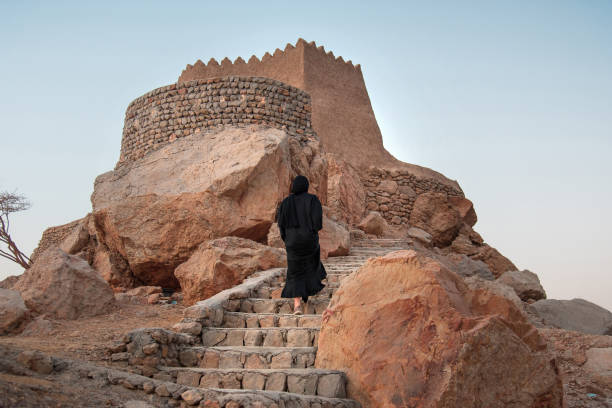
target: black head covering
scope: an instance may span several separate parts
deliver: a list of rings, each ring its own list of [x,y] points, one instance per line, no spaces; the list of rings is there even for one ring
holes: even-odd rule
[[[307,192],[309,187],[309,181],[305,176],[299,175],[293,181],[291,187],[291,193],[281,204],[277,218],[278,225],[282,228],[296,228],[300,226],[295,203],[295,196]]]
[[[299,175],[293,180],[291,187],[291,193],[297,195],[308,191],[309,186],[309,182],[307,178],[305,176]]]

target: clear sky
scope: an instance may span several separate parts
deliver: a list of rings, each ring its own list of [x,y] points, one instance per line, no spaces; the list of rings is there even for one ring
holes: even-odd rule
[[[0,190],[17,191],[32,200],[32,209],[13,217],[14,237],[27,254],[35,248],[44,228],[78,219],[90,211],[94,177],[113,168],[118,158],[125,109],[130,101],[148,91],[176,81],[184,66],[199,59],[262,56],[302,37],[360,64],[387,149],[404,161],[427,166],[459,181],[468,198],[474,202],[479,219],[475,229],[519,267],[537,272],[550,298],[585,298],[612,310],[612,216],[612,160],[612,1],[517,1],[389,2],[330,1],[136,2],[42,2],[1,0],[0,5]],[[0,278],[21,272],[17,266],[0,259]]]

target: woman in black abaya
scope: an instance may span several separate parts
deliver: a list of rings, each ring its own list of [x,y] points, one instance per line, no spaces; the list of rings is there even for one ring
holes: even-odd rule
[[[326,272],[320,260],[320,252],[318,231],[322,229],[322,206],[317,196],[307,192],[309,185],[308,179],[303,176],[297,176],[293,181],[290,195],[284,199],[279,208],[277,220],[281,235],[286,247],[288,268],[286,282],[282,292],[282,298],[294,298],[294,314],[303,314],[302,301],[307,302],[309,296],[313,296],[325,287],[321,282],[326,276]]]

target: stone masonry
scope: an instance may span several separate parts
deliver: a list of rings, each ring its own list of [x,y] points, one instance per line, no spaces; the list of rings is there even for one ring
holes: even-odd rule
[[[360,169],[374,163],[379,164],[397,162],[383,147],[382,136],[373,111],[360,66],[333,54],[314,43],[299,39],[294,45],[288,43],[283,50],[277,48],[272,54],[267,53],[260,59],[253,55],[247,60],[239,57],[232,61],[225,57],[220,63],[211,58],[206,64],[199,60],[193,65],[188,65],[178,79],[178,83],[227,76],[255,76],[275,79],[305,91],[312,97],[312,127],[319,137],[327,152],[334,154]]]
[[[273,79],[257,77],[239,77],[235,76],[192,81],[174,84],[156,89],[134,100],[127,108],[123,134],[120,159],[118,165],[141,158],[147,153],[179,138],[227,125],[232,126],[243,126],[253,124],[261,124],[285,130],[290,135],[300,137],[312,136],[314,132],[311,128],[311,98],[306,92]]]
[[[60,245],[61,242],[72,233],[77,226],[82,222],[82,218],[63,225],[47,228],[43,233],[38,245],[35,249],[30,257],[33,263],[38,256],[44,252],[45,250],[54,245]]]
[[[441,192],[451,196],[464,196],[462,191],[432,178],[421,178],[408,171],[402,170],[390,170],[371,168],[362,177],[362,182],[366,190],[367,209],[371,211],[378,211],[390,223],[396,225],[407,225],[416,197],[425,192]]]
[[[175,326],[173,331],[156,328],[138,329],[129,333],[110,350],[113,367],[145,376],[124,386],[133,387],[192,406],[229,408],[233,407],[358,408],[360,403],[346,398],[346,375],[341,371],[314,368],[322,313],[343,279],[362,265],[368,258],[408,247],[409,241],[394,239],[370,239],[356,242],[349,255],[327,259],[325,265],[328,273],[326,287],[306,304],[305,315],[292,315],[292,299],[282,299],[277,297],[284,283],[285,269],[274,269],[260,272],[250,277],[241,284],[200,302],[185,310],[183,321]]]

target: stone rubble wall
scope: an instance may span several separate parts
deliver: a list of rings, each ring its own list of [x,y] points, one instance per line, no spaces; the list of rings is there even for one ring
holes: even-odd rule
[[[190,81],[158,88],[134,100],[127,108],[122,141],[120,158],[117,167],[126,162],[137,160],[149,152],[157,149],[181,137],[195,134],[226,125],[234,126],[265,125],[285,130],[290,135],[302,138],[315,135],[311,125],[311,98],[306,92],[276,80],[260,77],[233,76]]]
[[[74,230],[82,221],[84,219],[79,219],[63,225],[47,228],[43,233],[38,245],[35,249],[30,257],[31,261],[34,262],[38,256],[51,246],[55,245],[59,246]]]
[[[362,176],[362,182],[366,191],[366,203],[368,211],[378,211],[392,225],[407,225],[416,198],[421,194],[427,192],[441,192],[451,196],[457,196],[464,197],[464,193],[460,190],[430,178],[420,178],[408,171],[379,169],[370,168]]]

